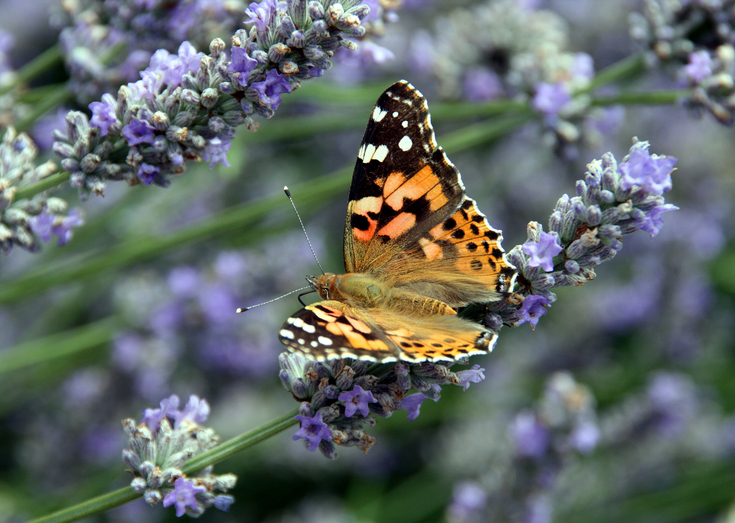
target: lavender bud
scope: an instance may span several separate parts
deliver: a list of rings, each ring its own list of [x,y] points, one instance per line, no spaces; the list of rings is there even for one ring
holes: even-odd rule
[[[555,284],[555,279],[552,275],[547,273],[543,273],[538,276],[538,278],[534,279],[532,284],[535,289],[546,290],[553,288]]]
[[[597,226],[601,222],[602,216],[602,212],[599,206],[595,205],[592,205],[588,207],[586,212],[587,216],[587,220],[589,224],[593,226]]]
[[[284,39],[288,38],[291,33],[295,31],[296,27],[294,23],[288,15],[282,16],[281,23],[279,29],[281,34]]]
[[[356,16],[361,20],[362,20],[369,15],[371,11],[370,7],[366,4],[359,4],[347,10],[347,12]]]
[[[291,0],[290,5],[290,9],[291,17],[295,25],[299,27],[303,27],[308,13],[308,5],[307,0]]]
[[[324,18],[324,9],[321,3],[316,1],[310,1],[308,7],[308,11],[309,15],[312,19],[314,21],[320,20]]]
[[[279,42],[270,46],[268,53],[268,57],[271,62],[277,63],[283,60],[284,56],[291,51],[285,44]]]
[[[320,19],[321,20],[315,20],[312,26],[313,31],[318,35],[320,35],[326,33],[328,29],[328,25],[327,24],[324,20]]]
[[[302,378],[296,378],[290,382],[289,387],[288,387],[295,397],[300,399],[308,397],[307,387]]]
[[[308,402],[305,401],[300,403],[299,408],[299,414],[306,417],[313,417],[316,413],[316,412],[312,405]]]
[[[290,47],[295,48],[303,48],[306,44],[306,39],[304,33],[299,30],[295,30],[290,36],[285,43]]]
[[[217,102],[219,98],[219,94],[217,90],[210,87],[204,90],[201,95],[201,103],[204,107],[208,109],[213,107]]]
[[[566,250],[566,254],[569,259],[577,259],[586,253],[587,249],[584,245],[582,241],[578,239],[572,242]]]
[[[141,477],[136,477],[131,481],[130,486],[135,493],[141,494],[145,492],[147,488],[147,484],[145,479]]]
[[[607,240],[611,240],[619,238],[621,235],[621,230],[619,226],[610,224],[603,224],[598,229],[598,234],[600,238]]]
[[[143,498],[146,503],[152,506],[157,504],[163,499],[163,495],[157,490],[146,490]]]
[[[576,274],[580,271],[580,267],[576,260],[572,260],[571,259],[566,261],[565,265],[565,269],[568,273],[572,274]]]
[[[230,94],[234,93],[236,89],[233,86],[230,82],[221,82],[219,85],[219,89],[221,93],[226,94]]]

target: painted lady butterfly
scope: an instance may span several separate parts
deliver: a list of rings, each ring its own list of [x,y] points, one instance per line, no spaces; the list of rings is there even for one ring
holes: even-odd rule
[[[476,323],[458,316],[455,309],[474,303],[497,301],[512,290],[516,276],[515,268],[506,260],[501,244],[502,232],[490,227],[473,200],[467,197],[459,172],[436,143],[426,100],[422,94],[408,82],[400,81],[389,88],[380,96],[373,110],[360,147],[351,185],[344,234],[345,275],[325,274],[307,279],[323,300],[305,307],[287,319],[279,333],[280,340],[289,349],[320,361],[347,358],[383,362],[453,361],[461,357],[487,353],[495,345],[497,334]]]

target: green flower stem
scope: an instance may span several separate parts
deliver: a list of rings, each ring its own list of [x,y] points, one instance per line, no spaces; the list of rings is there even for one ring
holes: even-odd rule
[[[276,434],[298,423],[294,416],[298,414],[298,408],[253,430],[229,440],[187,462],[183,470],[185,474],[190,474],[227,458]],[[102,495],[43,517],[32,520],[28,523],[68,523],[92,516],[120,506],[141,496],[129,487],[121,489]]]
[[[594,91],[600,87],[608,84],[625,80],[630,79],[639,75],[645,71],[645,65],[642,53],[630,56],[603,69],[598,72],[587,87],[575,94]]]
[[[36,183],[27,187],[21,188],[18,190],[15,196],[15,201],[30,198],[39,193],[53,188],[69,180],[71,173],[65,171],[61,171],[51,175]]]
[[[61,61],[62,57],[61,50],[59,44],[56,44],[48,49],[17,71],[14,81],[0,88],[0,97],[19,85],[27,82],[47,70],[57,62]]]
[[[0,303],[8,303],[46,290],[56,285],[87,279],[107,271],[129,266],[155,257],[185,245],[228,233],[242,231],[257,224],[269,213],[280,206],[285,206],[289,203],[282,194],[278,193],[222,211],[208,221],[162,237],[140,237],[132,238],[113,247],[86,253],[82,259],[54,264],[2,283],[0,287]],[[493,141],[507,134],[532,118],[533,114],[529,111],[522,114],[507,115],[501,119],[475,124],[446,135],[440,140],[450,154]],[[298,196],[300,202],[306,205],[323,204],[326,199],[343,194],[349,184],[352,170],[351,165],[329,175],[313,179],[293,187],[292,192]],[[251,238],[261,240],[266,233],[259,231]]]
[[[183,469],[185,474],[191,474],[223,460],[280,432],[298,423],[295,417],[299,412],[298,407],[280,417],[246,433],[235,437],[202,454],[195,457],[188,461]]]
[[[692,92],[688,89],[681,89],[677,90],[668,90],[645,92],[625,92],[607,96],[594,96],[592,99],[592,105],[599,106],[603,106],[620,104],[631,105],[635,104],[650,105],[669,105],[678,103],[680,99],[688,97]]]
[[[31,127],[40,117],[49,112],[56,107],[66,102],[70,101],[73,97],[68,85],[64,84],[53,91],[45,98],[33,104],[33,108],[30,114],[13,125],[19,132],[25,131]]]
[[[10,373],[31,365],[69,356],[84,350],[95,348],[108,342],[119,328],[120,324],[115,318],[110,317],[78,328],[54,334],[19,344],[0,353],[0,376]]]

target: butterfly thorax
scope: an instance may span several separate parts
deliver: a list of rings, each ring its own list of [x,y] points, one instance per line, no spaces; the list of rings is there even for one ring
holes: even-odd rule
[[[320,297],[326,300],[335,300],[349,305],[353,307],[390,309],[412,316],[440,315],[452,315],[457,314],[455,310],[439,300],[420,295],[410,291],[392,286],[381,279],[372,275],[363,273],[349,273],[340,275],[329,273],[317,277],[311,276],[307,278],[311,286],[319,293]]]

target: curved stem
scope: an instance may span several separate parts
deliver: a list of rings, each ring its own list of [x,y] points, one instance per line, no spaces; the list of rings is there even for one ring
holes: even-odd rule
[[[0,96],[5,94],[20,84],[27,82],[43,72],[50,66],[62,59],[60,45],[57,43],[42,53],[30,62],[17,71],[14,81],[0,88]]]

